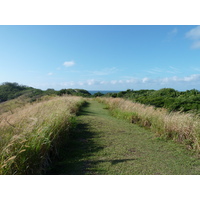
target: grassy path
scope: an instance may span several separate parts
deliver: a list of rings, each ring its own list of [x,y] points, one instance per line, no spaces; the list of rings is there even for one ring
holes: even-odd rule
[[[181,174],[200,174],[200,161],[189,152],[182,147],[170,141],[164,141],[154,137],[153,133],[145,129],[129,123],[123,120],[117,119],[109,115],[109,112],[105,109],[103,109],[103,105],[95,101],[91,100],[83,109],[78,117],[78,125],[71,137],[69,143],[63,151],[62,160],[55,164],[54,168],[48,174],[66,174],[70,175],[83,174],[132,175],[150,174],[155,175],[163,174],[167,175],[172,174],[176,175]]]

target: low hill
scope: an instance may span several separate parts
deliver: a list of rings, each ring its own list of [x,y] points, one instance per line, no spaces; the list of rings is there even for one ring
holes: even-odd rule
[[[17,97],[18,96],[22,95],[20,93],[25,89],[21,87],[16,83],[3,83],[0,87],[0,102],[3,102]]]
[[[34,88],[22,85],[17,84],[19,83],[14,83],[6,82],[1,85],[0,86],[0,103],[13,99],[14,99],[20,96],[24,95],[31,98],[34,97],[38,97],[42,95],[43,93],[43,91],[39,89],[34,89]]]
[[[17,98],[23,95],[24,99],[29,99],[30,102],[32,102],[46,95],[57,95],[61,96],[66,94],[76,96],[80,96],[87,97],[92,95],[86,90],[82,89],[62,89],[59,91],[57,91],[53,89],[48,89],[45,91],[31,87],[17,84],[19,83],[14,83],[6,82],[0,85],[0,103]]]

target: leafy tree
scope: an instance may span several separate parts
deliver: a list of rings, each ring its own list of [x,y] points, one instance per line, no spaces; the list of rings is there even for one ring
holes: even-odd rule
[[[100,92],[96,92],[98,93],[93,94],[93,97],[99,97],[104,95],[104,94]]]
[[[24,94],[26,90],[27,91],[30,90],[30,87],[24,86],[22,84],[22,86],[17,83],[14,83],[6,82],[1,85],[0,86],[0,102],[6,101],[12,99],[16,98]]]

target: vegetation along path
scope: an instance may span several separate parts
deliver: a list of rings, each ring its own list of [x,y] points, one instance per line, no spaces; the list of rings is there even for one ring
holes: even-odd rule
[[[77,117],[78,124],[63,152],[62,159],[57,162],[49,173],[49,174],[76,175],[86,174],[91,175],[101,174],[102,175],[149,175],[147,174],[156,175],[163,174],[167,175],[172,174],[176,175],[180,174],[184,175],[191,174],[200,174],[200,162],[198,158],[190,152],[179,145],[171,141],[165,141],[155,137],[150,131],[138,126],[116,118],[112,117],[107,109],[104,109],[104,106],[96,101],[90,100]]]

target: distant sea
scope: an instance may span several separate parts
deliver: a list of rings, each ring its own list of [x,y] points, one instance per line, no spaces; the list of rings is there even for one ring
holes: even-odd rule
[[[92,94],[92,95],[98,92],[101,92],[102,94],[113,93],[117,93],[121,91],[111,91],[107,90],[109,91],[103,90],[88,90],[88,92]]]

